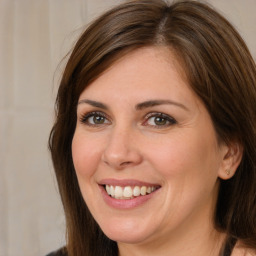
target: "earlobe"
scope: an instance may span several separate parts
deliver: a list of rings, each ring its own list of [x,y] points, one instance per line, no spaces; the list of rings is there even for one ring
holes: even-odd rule
[[[238,167],[242,159],[243,153],[243,146],[239,143],[235,142],[227,145],[225,145],[225,149],[223,155],[222,162],[219,171],[219,178],[226,180],[232,178],[235,174]]]

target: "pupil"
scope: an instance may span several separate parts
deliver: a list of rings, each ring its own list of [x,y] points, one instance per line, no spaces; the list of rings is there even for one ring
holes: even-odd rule
[[[160,117],[156,117],[155,122],[157,125],[165,125],[166,124],[166,120],[164,118]]]
[[[99,116],[95,116],[94,119],[94,123],[99,124],[105,123],[104,122],[104,117]]]

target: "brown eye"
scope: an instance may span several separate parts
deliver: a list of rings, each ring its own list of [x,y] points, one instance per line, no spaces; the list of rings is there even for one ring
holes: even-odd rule
[[[96,126],[103,125],[111,123],[110,122],[107,117],[106,117],[104,113],[98,112],[91,112],[87,114],[83,116],[81,116],[83,117],[79,120],[83,123],[89,126]]]
[[[166,127],[173,125],[177,123],[176,120],[168,115],[161,113],[151,113],[146,116],[146,120],[143,124],[146,126],[150,126],[155,128],[159,128]]]
[[[161,117],[155,117],[154,119],[154,123],[157,125],[166,125],[167,121],[165,118]]]
[[[90,121],[91,121],[95,124],[104,124],[105,123],[105,119],[107,118],[100,116],[93,116],[87,120]]]

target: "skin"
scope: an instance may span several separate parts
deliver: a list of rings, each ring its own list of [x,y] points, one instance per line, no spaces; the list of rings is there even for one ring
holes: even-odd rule
[[[119,251],[121,256],[130,255],[218,255],[222,243],[226,235],[217,232],[213,226],[213,216],[219,184],[219,178],[227,179],[232,177],[239,162],[239,150],[218,141],[215,130],[208,112],[200,100],[190,88],[182,72],[182,68],[171,52],[163,47],[149,47],[136,50],[126,55],[114,64],[81,93],[77,109],[77,124],[72,145],[73,160],[80,188],[84,199],[94,217],[106,235],[118,243]],[[114,179],[118,180],[131,179],[142,181],[161,186],[147,202],[137,207],[129,209],[117,209],[110,206],[104,201],[99,184],[104,179]],[[150,100],[163,100],[172,102],[139,108],[135,106]],[[161,122],[157,122],[156,113],[164,113],[165,115]],[[95,124],[95,118],[100,115],[101,123]],[[84,115],[97,111],[89,118],[84,118]],[[97,106],[87,100],[98,102]],[[230,175],[225,174],[227,169],[231,171]]]

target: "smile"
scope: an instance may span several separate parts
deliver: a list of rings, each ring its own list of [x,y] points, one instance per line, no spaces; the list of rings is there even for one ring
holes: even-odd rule
[[[120,187],[122,186],[108,185],[108,184],[104,186],[104,187],[108,195],[116,199],[121,199],[125,200],[132,199],[138,197],[144,196],[152,193],[158,189],[160,187],[158,186],[130,186]]]
[[[157,198],[156,196],[160,191],[162,186],[159,184],[150,183],[138,180],[130,179],[124,179],[120,180],[116,179],[103,179],[98,183],[101,191],[103,199],[107,205],[113,208],[121,210],[129,210],[139,207],[143,205],[147,202],[153,200],[153,198]]]

